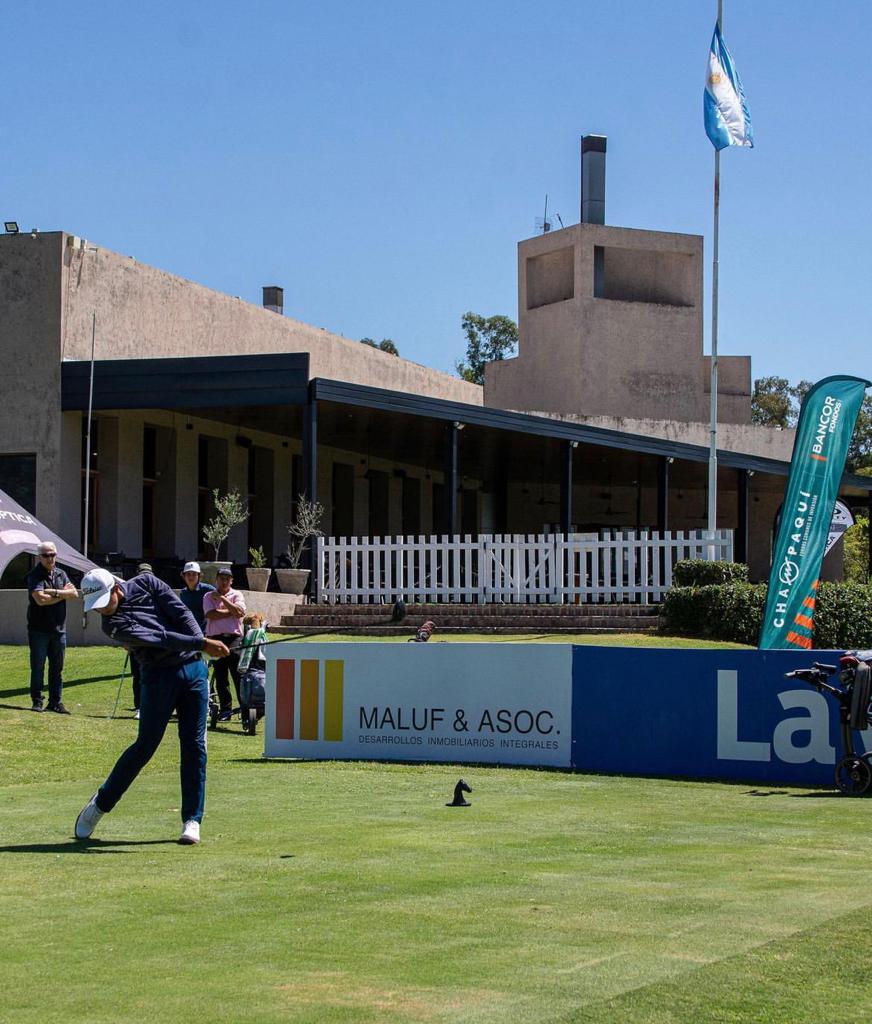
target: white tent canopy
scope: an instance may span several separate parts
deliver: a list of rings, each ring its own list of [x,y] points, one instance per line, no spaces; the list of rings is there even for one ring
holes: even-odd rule
[[[70,545],[44,526],[33,516],[0,489],[0,575],[11,560],[21,553],[36,554],[39,543],[50,541],[56,545],[59,563],[86,572],[96,565],[83,556]]]

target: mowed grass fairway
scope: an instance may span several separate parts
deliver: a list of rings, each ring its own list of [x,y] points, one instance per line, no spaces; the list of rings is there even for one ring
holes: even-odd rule
[[[262,737],[246,737],[237,725],[209,734],[210,764],[202,846],[179,847],[178,766],[174,725],[155,759],[88,844],[71,839],[74,818],[135,732],[126,682],[116,719],[110,720],[123,655],[115,648],[75,649],[68,653],[65,698],[73,717],[28,712],[26,648],[0,648],[0,949],[0,1021],[27,1022],[442,1022],[857,1022],[872,1013],[871,801],[838,798],[825,791],[577,775],[559,772],[434,765],[262,761]],[[467,810],[444,807],[461,773],[474,789]]]

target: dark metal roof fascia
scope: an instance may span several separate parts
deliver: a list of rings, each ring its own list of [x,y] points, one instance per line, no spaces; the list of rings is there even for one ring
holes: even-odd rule
[[[94,364],[94,409],[175,408],[213,407],[219,405],[257,406],[303,404],[307,399],[309,360],[307,353],[110,360],[97,360]],[[90,374],[90,361],[68,361],[61,364],[62,382],[61,408],[65,411],[87,409]]]
[[[577,424],[551,418],[393,391],[316,377],[312,382],[312,394],[315,399],[378,409],[552,438],[572,440],[588,444],[699,462],[708,462],[709,448],[705,446],[622,432],[596,426]],[[719,449],[717,454],[719,465],[769,474],[786,476],[790,469],[790,462]],[[872,479],[845,474],[841,484],[872,491]]]

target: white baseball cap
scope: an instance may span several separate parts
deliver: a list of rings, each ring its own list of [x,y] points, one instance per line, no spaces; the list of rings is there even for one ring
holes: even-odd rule
[[[118,581],[107,569],[96,568],[89,571],[82,579],[80,586],[83,595],[85,612],[102,608],[106,606],[111,598],[111,594]]]
[[[181,574],[183,577],[185,573],[192,572],[199,574],[201,574],[201,569],[199,563],[195,561],[187,561],[184,566]]]

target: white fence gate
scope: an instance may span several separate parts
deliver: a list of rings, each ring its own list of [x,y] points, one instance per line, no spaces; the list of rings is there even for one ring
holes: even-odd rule
[[[685,558],[732,561],[733,530],[701,531],[683,532],[603,532],[599,534],[503,535],[466,537],[316,538],[314,600],[332,603],[392,603],[401,598],[409,602],[522,603],[659,602],[672,583],[672,565]]]

